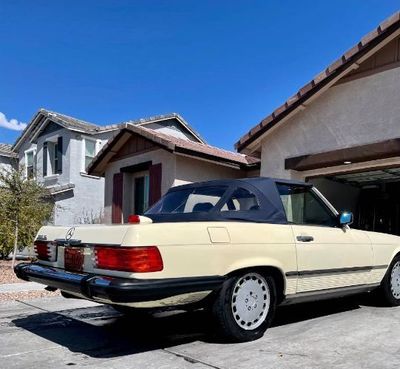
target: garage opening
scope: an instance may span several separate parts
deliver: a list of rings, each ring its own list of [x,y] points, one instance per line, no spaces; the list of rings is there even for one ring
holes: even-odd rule
[[[334,206],[338,211],[347,210],[352,211],[354,215],[354,222],[352,227],[359,229],[400,235],[400,168],[389,168],[355,173],[339,174],[309,179]]]

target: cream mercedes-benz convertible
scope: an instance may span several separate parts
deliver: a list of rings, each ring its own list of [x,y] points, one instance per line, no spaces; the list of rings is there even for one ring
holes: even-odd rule
[[[41,228],[35,240],[36,262],[16,265],[15,272],[20,278],[45,284],[53,289],[60,289],[65,297],[78,297],[111,305],[121,311],[140,311],[144,308],[187,309],[206,307],[212,311],[219,331],[227,338],[234,341],[248,341],[261,337],[270,324],[277,305],[313,300],[376,290],[381,299],[388,305],[400,305],[400,237],[351,229],[352,213],[338,213],[314,187],[307,183],[266,178],[252,178],[236,180],[221,180],[190,184],[172,188],[142,216],[131,216],[127,225],[85,225],[73,227],[46,226]]]

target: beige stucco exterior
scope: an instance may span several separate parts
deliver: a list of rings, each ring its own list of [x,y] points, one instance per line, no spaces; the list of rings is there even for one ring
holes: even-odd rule
[[[112,200],[113,190],[113,175],[120,172],[121,168],[146,162],[151,161],[153,165],[161,163],[163,168],[162,172],[161,191],[163,195],[174,183],[176,168],[175,156],[163,149],[159,149],[134,155],[108,164],[105,174],[105,210],[104,214],[106,223],[111,223]]]
[[[175,179],[173,185],[175,186],[193,182],[206,181],[212,179],[237,178],[246,177],[246,172],[214,163],[201,160],[198,160],[188,157],[176,155],[176,167]]]
[[[360,170],[368,168],[400,164],[400,158],[394,158],[369,162],[326,168],[305,172],[298,172],[284,169],[285,159],[302,155],[312,154],[367,144],[400,137],[400,106],[398,102],[400,94],[400,68],[397,67],[334,86],[324,93],[287,121],[279,124],[266,134],[261,145],[261,175],[274,177],[303,179],[307,177],[341,171]]]

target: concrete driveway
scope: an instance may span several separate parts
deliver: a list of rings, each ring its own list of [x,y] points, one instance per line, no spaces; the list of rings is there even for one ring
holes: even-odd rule
[[[243,344],[223,344],[212,335],[212,327],[205,313],[200,312],[158,316],[148,320],[139,322],[122,316],[111,308],[79,300],[67,300],[60,297],[52,297],[21,302],[15,301],[0,304],[0,368],[52,368],[72,367],[99,368],[188,368],[192,369],[223,368],[392,368],[400,366],[400,308],[374,307],[365,297],[337,300],[280,308],[273,326],[261,340]]]

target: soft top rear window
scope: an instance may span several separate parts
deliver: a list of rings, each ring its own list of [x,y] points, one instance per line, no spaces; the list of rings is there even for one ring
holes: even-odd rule
[[[226,186],[206,186],[204,187],[197,187],[171,191],[169,192],[163,197],[152,207],[145,214],[178,214],[185,213],[208,212],[213,209],[225,193],[228,187]]]

